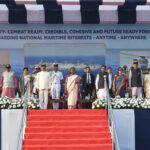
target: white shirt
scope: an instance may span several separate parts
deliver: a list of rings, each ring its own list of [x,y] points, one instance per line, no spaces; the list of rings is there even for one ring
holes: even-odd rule
[[[95,82],[96,90],[98,90],[99,77],[99,74],[97,74],[96,81]]]
[[[34,77],[33,86],[33,93],[36,93],[37,85],[37,74],[38,73],[32,75],[33,79]]]
[[[29,84],[31,79],[30,78],[31,76],[30,75],[26,75],[25,77],[24,75],[24,85],[27,86],[25,85]]]
[[[56,71],[52,71],[51,76],[51,83],[54,84],[60,84],[60,81],[63,80],[63,76],[61,72],[60,71],[54,72]]]
[[[112,73],[111,73],[109,74],[108,75],[109,87],[110,90],[112,87]]]
[[[14,88],[14,72],[9,71],[11,72],[5,71],[4,71],[2,75],[3,75],[3,88]]]
[[[37,80],[37,89],[42,90],[47,90],[51,88],[50,81],[50,76],[48,72],[46,71],[42,71],[38,73],[36,78]]]
[[[87,83],[91,84],[91,77],[90,73],[87,73]]]

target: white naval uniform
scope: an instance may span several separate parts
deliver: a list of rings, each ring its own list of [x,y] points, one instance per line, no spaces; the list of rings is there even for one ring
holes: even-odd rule
[[[51,87],[50,82],[50,77],[49,73],[45,71],[42,71],[38,73],[36,78],[37,80],[37,87],[39,90],[39,94],[40,108],[43,109],[47,109],[48,101],[48,91]]]
[[[37,74],[32,75],[33,79],[34,77],[33,86],[33,93],[36,94],[37,93],[36,89],[37,91]]]
[[[51,76],[51,85],[52,83],[51,88],[52,99],[59,99],[60,98],[61,84],[61,80],[63,80],[63,76],[61,72],[60,71],[54,72],[56,71],[52,71]],[[59,109],[59,103],[53,103],[53,109]]]

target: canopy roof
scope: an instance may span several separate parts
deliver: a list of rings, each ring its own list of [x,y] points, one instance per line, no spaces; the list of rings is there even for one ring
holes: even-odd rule
[[[20,24],[35,23],[52,24],[71,23],[76,24],[74,23],[91,24],[133,24],[137,23],[144,24],[150,24],[150,0],[0,0],[0,23]]]
[[[0,0],[0,4],[50,4],[67,5],[79,5],[86,4],[107,5],[127,5],[125,4],[134,5],[150,5],[150,0]]]

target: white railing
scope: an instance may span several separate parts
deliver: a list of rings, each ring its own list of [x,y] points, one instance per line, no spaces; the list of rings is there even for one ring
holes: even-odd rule
[[[27,106],[28,102],[30,99],[30,82],[28,85],[25,93],[23,97],[22,95],[22,99],[24,99],[24,107],[23,108],[21,120],[19,128],[19,132],[16,145],[16,150],[22,150],[22,146],[24,145],[22,145],[24,137],[25,129],[27,121]]]
[[[106,76],[104,76],[104,80],[105,94],[105,99],[107,104],[106,107],[108,112],[108,116],[109,124],[111,128],[112,134],[113,146],[113,150],[120,150],[118,138],[115,125],[113,113],[112,108],[111,102],[109,94],[108,86],[107,85]]]
[[[115,125],[113,114],[111,102],[109,95],[109,93],[106,80],[106,76],[104,76],[105,93],[105,98],[107,105],[106,107],[108,111],[108,116],[109,124],[111,128],[112,132],[113,148],[113,150],[120,150],[118,139],[118,138]],[[26,93],[24,97],[21,98],[24,98],[24,106],[22,114],[21,122],[20,123],[19,132],[16,145],[16,150],[22,150],[22,144],[24,137],[25,130],[27,119],[27,104],[30,97],[29,95],[31,94],[27,93],[30,92],[30,86],[29,86]]]

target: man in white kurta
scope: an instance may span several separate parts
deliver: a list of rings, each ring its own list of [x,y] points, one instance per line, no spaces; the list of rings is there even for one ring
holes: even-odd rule
[[[54,64],[54,71],[52,71],[51,76],[51,85],[52,83],[51,88],[52,99],[60,99],[61,86],[63,82],[63,76],[61,72],[59,71],[58,70],[58,64]],[[59,109],[59,103],[53,103],[53,109]]]
[[[7,64],[6,67],[6,71],[3,72],[1,76],[0,83],[0,88],[2,91],[2,96],[7,96],[11,98],[15,98],[15,94],[17,86],[17,79],[15,73],[11,71],[11,67],[10,64]]]
[[[37,90],[39,91],[39,95],[40,107],[42,109],[47,109],[48,101],[48,94],[50,90],[51,87],[50,82],[50,76],[48,72],[46,70],[46,64],[42,64],[41,67],[41,73],[40,71],[37,75]]]

